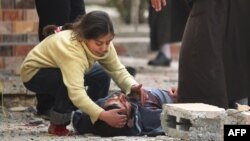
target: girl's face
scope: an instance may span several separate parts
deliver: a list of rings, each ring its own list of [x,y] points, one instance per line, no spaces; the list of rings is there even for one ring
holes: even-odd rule
[[[99,57],[100,57],[104,56],[107,51],[111,41],[112,41],[114,37],[110,32],[109,34],[99,37],[101,38],[87,40],[86,42],[85,42],[90,51],[95,55]]]

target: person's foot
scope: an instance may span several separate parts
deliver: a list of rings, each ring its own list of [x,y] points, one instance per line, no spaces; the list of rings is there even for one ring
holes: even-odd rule
[[[155,66],[170,66],[172,60],[168,58],[161,52],[159,52],[157,56],[154,60],[150,60],[148,63],[148,65]]]
[[[50,124],[48,129],[48,133],[51,134],[59,136],[69,136],[70,135],[70,131],[66,128],[66,125],[58,125]]]

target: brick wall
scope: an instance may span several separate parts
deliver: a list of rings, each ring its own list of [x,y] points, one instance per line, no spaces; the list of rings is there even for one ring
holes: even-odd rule
[[[0,0],[0,70],[11,70],[14,74],[18,74],[18,69],[23,59],[27,54],[34,46],[34,45],[38,43],[38,34],[37,36],[38,28],[38,17],[36,12],[34,0]]]

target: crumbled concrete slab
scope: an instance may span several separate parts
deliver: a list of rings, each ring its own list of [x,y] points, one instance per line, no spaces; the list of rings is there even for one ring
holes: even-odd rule
[[[250,111],[240,111],[233,109],[229,109],[226,111],[227,115],[227,119],[226,117],[224,123],[227,124],[243,125],[250,125]]]
[[[222,119],[226,118],[226,114],[225,109],[210,105],[201,103],[185,103],[181,104],[165,104],[163,107],[163,111],[161,115],[161,122],[162,126],[165,131],[166,134],[173,137],[180,138],[185,140],[194,141],[205,141],[214,140],[218,141],[223,140],[223,128],[222,128],[224,123]]]

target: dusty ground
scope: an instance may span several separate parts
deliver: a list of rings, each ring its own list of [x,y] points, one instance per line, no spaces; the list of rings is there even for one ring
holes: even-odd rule
[[[0,120],[1,118],[0,127],[0,140],[3,141],[48,141],[46,140],[55,141],[61,141],[76,140],[101,141],[123,141],[128,140],[126,141],[141,140],[145,141],[162,140],[174,140],[171,138],[166,136],[150,137],[142,136],[144,137],[127,137],[123,136],[117,137],[104,138],[96,136],[91,134],[81,135],[77,135],[71,125],[67,127],[75,134],[71,136],[61,137],[54,136],[50,135],[47,133],[47,129],[49,122],[42,119],[34,116],[34,114],[29,110],[25,110],[27,111],[19,112],[7,112],[6,115],[0,114]]]

